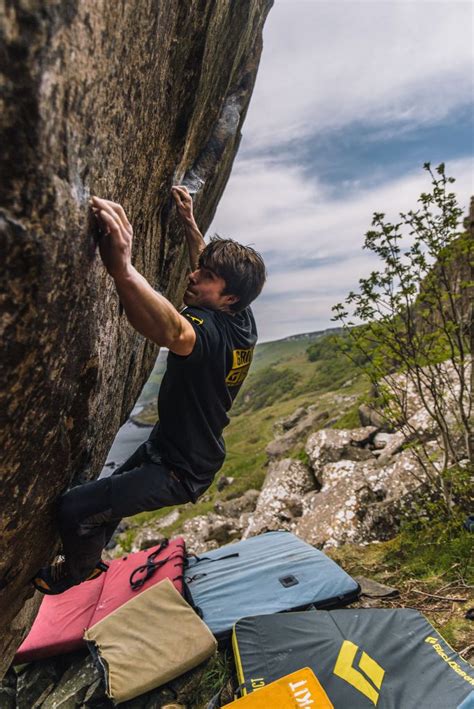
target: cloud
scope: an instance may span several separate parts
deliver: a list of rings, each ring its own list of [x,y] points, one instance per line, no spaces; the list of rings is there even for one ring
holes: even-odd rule
[[[267,150],[275,146],[291,145],[311,135],[361,122],[375,126],[396,124],[421,125],[439,121],[473,99],[472,59],[474,9],[471,2],[447,1],[399,0],[391,2],[365,2],[277,0],[268,18],[264,33],[264,49],[255,91],[244,129],[243,150],[251,152]]]
[[[257,81],[244,128],[242,145],[229,182],[210,229],[256,247],[265,256],[269,277],[264,292],[254,305],[263,340],[331,326],[331,310],[374,266],[373,256],[361,248],[374,211],[383,211],[391,221],[402,211],[415,207],[418,195],[429,187],[429,179],[422,169],[408,171],[419,162],[439,154],[446,159],[448,172],[457,178],[456,190],[464,208],[474,190],[471,159],[447,160],[473,153],[468,127],[473,105],[473,79],[472,75],[474,6],[470,2],[417,0],[328,0],[276,0],[265,27],[263,54]]]
[[[269,339],[330,326],[331,306],[340,301],[356,286],[359,278],[368,274],[375,264],[373,256],[362,249],[364,235],[369,227],[373,211],[384,211],[390,220],[396,219],[399,212],[415,207],[418,195],[429,187],[429,176],[421,169],[371,189],[354,189],[335,198],[316,181],[308,180],[303,169],[264,158],[238,160],[210,230],[232,237],[245,244],[252,244],[263,253],[267,265],[269,278],[262,295],[255,303],[255,311],[259,321],[262,339]],[[474,193],[472,160],[464,159],[447,164],[447,172],[457,178],[455,189],[461,204],[467,209],[469,196]]]

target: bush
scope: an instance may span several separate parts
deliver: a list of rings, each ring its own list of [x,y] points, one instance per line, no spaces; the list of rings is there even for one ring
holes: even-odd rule
[[[400,214],[398,223],[389,223],[382,212],[373,214],[372,229],[366,234],[364,246],[381,260],[381,268],[360,279],[358,291],[349,293],[344,303],[334,306],[334,320],[341,323],[352,343],[345,351],[351,362],[363,367],[376,392],[380,413],[391,426],[399,427],[409,442],[416,438],[418,444],[412,449],[431,483],[441,491],[448,511],[452,503],[452,486],[446,475],[447,469],[464,455],[457,442],[461,433],[469,462],[474,463],[473,391],[474,381],[470,364],[474,340],[474,328],[472,303],[474,284],[474,223],[468,223],[469,233],[462,233],[462,211],[449,187],[455,178],[445,176],[444,164],[439,165],[434,172],[428,162],[424,167],[431,177],[432,191],[420,194],[417,209]],[[415,392],[438,433],[442,461],[435,459],[418,434],[416,423],[412,422],[407,392],[411,388]],[[357,350],[367,360],[362,366],[354,354]],[[354,321],[364,323],[363,327],[354,327]],[[395,370],[402,376],[390,376]]]
[[[345,333],[338,335],[331,335],[319,339],[308,347],[306,351],[309,360],[318,364],[310,384],[316,389],[323,392],[338,389],[348,380],[360,374],[360,370],[365,368],[370,359],[368,355],[359,351],[354,345],[350,336]]]

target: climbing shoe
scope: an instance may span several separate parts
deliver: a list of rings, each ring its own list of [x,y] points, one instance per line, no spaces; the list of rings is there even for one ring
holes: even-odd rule
[[[91,572],[83,579],[79,581],[70,575],[64,557],[59,557],[57,561],[49,566],[41,568],[32,581],[35,588],[42,593],[48,595],[57,595],[82,582],[92,580],[96,578],[102,573],[107,571],[108,565],[102,561],[99,561]]]

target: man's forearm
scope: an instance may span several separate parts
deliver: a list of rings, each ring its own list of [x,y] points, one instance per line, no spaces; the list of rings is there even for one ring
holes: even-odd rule
[[[141,334],[161,346],[168,346],[180,336],[182,325],[182,319],[175,307],[163,296],[157,293],[148,282],[132,265],[127,271],[114,279],[117,291],[130,324]]]
[[[196,223],[193,218],[193,220],[183,222],[184,224],[185,233],[188,249],[191,270],[194,271],[198,268],[199,257],[205,246],[204,238]]]

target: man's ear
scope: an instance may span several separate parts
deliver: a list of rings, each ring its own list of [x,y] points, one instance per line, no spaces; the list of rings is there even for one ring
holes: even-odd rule
[[[232,305],[236,303],[240,300],[240,297],[235,295],[227,295],[226,297],[228,306],[229,305]]]

